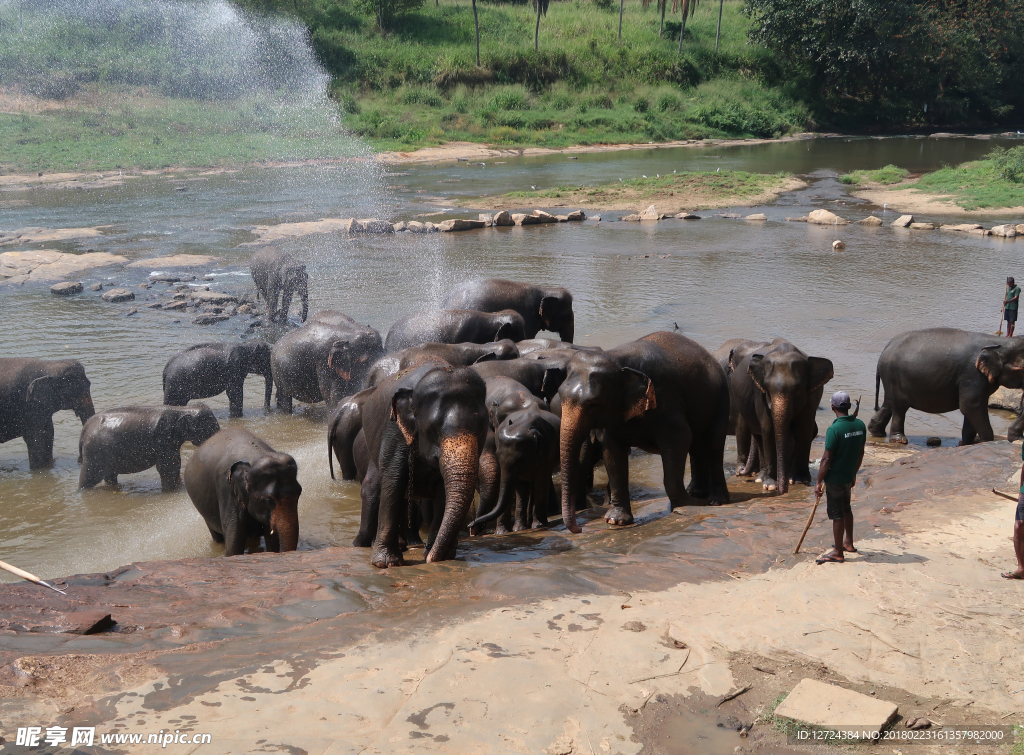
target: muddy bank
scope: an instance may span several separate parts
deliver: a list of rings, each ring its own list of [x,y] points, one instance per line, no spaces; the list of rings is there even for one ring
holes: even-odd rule
[[[1021,585],[999,579],[997,570],[1010,565],[1008,508],[984,491],[1004,487],[1018,464],[1019,447],[1000,442],[961,449],[937,449],[911,455],[868,474],[854,502],[861,553],[842,566],[812,564],[830,538],[822,510],[800,557],[791,552],[810,503],[805,487],[783,497],[763,497],[753,483],[731,481],[735,503],[715,509],[692,507],[667,516],[664,501],[638,502],[637,526],[612,532],[600,518],[588,518],[582,536],[567,538],[563,530],[463,540],[458,561],[427,567],[416,550],[409,554],[412,565],[381,572],[368,568],[363,550],[332,547],[313,552],[135,564],[115,572],[56,580],[68,587],[68,601],[28,584],[0,587],[0,692],[13,720],[46,719],[171,729],[196,715],[194,731],[218,730],[226,752],[245,752],[259,737],[321,753],[341,736],[354,748],[399,738],[411,752],[424,743],[410,731],[428,732],[435,749],[465,752],[484,733],[468,726],[495,726],[530,751],[541,751],[561,739],[607,741],[615,752],[635,752],[630,724],[619,707],[640,711],[658,695],[684,695],[694,686],[713,696],[736,689],[731,653],[750,653],[782,662],[788,657],[815,658],[844,679],[890,685],[932,699],[975,703],[979,710],[1016,711],[1011,670],[1020,664],[1014,617]],[[63,614],[86,609],[112,613],[119,631],[85,637],[58,633]],[[237,733],[237,722],[260,712],[250,739]],[[406,718],[426,710],[427,728],[409,727]],[[491,730],[480,751],[502,751]],[[513,701],[501,692],[517,688]]]
[[[873,187],[852,192],[852,196],[866,200],[880,207],[887,203],[889,209],[898,212],[913,214],[955,215],[976,216],[994,216],[1024,219],[1024,207],[991,208],[968,210],[955,203],[948,195],[930,193],[913,187],[913,182],[887,188]]]

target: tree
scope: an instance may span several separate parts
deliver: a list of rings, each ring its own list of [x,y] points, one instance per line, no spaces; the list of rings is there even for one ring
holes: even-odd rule
[[[685,33],[686,19],[694,15],[699,0],[681,0],[681,22],[677,54],[681,54],[683,38]],[[676,10],[676,8],[680,0],[673,0],[673,14]]]
[[[480,32],[476,0],[472,0],[472,5],[476,35],[476,65],[480,68]]]
[[[721,30],[724,1],[725,0],[719,0],[720,5],[719,10],[716,34],[715,51],[717,52],[719,49],[719,45]]]
[[[663,33],[665,16],[666,12],[667,0],[657,0],[657,9],[660,13],[660,19],[659,36]],[[642,0],[642,7],[646,10],[650,5],[651,0]]]
[[[539,30],[541,15],[546,14],[550,0],[533,0],[533,5],[536,10],[535,45],[535,53],[539,51]]]

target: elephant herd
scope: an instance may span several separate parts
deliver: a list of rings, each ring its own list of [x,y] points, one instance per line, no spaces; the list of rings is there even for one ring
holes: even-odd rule
[[[227,556],[242,553],[262,536],[267,551],[294,551],[299,540],[297,462],[240,426],[221,429],[210,408],[190,401],[227,393],[232,418],[242,415],[242,386],[248,374],[264,376],[267,409],[275,386],[277,409],[290,413],[293,399],[308,403],[326,402],[331,411],[327,429],[329,469],[361,484],[361,519],[353,546],[371,548],[371,563],[380,568],[403,564],[407,548],[422,545],[427,563],[454,558],[460,530],[474,534],[492,522],[496,533],[543,527],[559,512],[568,532],[580,533],[575,512],[588,504],[596,464],[603,462],[608,477],[606,522],[630,525],[629,456],[634,447],[662,457],[665,490],[672,508],[701,500],[712,506],[730,501],[723,461],[726,435],[737,436],[737,476],[756,475],[766,492],[785,493],[792,483],[810,484],[810,446],[818,431],[814,416],[834,369],[830,359],[808,355],[787,341],[729,340],[714,353],[676,332],[657,332],[610,349],[574,344],[573,299],[567,290],[489,278],[464,284],[450,295],[441,309],[404,318],[382,339],[378,332],[334,310],[317,313],[270,344],[260,341],[198,344],[171,357],[163,373],[164,406],[94,410],[85,370],[77,360],[0,359],[0,442],[23,437],[33,470],[52,463],[54,412],[72,409],[83,423],[79,447],[81,488],[156,466],[165,491],[180,485],[180,448],[186,440],[199,447],[184,470],[184,488]],[[891,419],[893,442],[905,443],[904,418],[910,408],[933,413],[960,409],[964,415],[962,443],[993,439],[986,401],[999,385],[1018,389],[1024,382],[1024,338],[1003,338],[949,329],[908,332],[893,339],[879,358],[872,434],[883,437]],[[1009,438],[1021,437],[1022,416],[1010,427]],[[559,339],[537,338],[541,329],[559,334]],[[885,388],[885,403],[877,407],[878,385]],[[468,515],[478,495],[477,517]]]

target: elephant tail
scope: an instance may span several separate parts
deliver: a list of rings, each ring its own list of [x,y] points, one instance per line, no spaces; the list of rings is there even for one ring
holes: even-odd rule
[[[334,424],[332,423],[329,429],[328,438],[328,457],[331,479],[334,480],[335,478],[333,464],[333,459],[334,449],[333,445],[334,439]]]
[[[876,391],[874,408],[875,412],[879,410],[879,403],[878,405],[880,382],[880,376],[879,372],[876,367],[875,387]]]

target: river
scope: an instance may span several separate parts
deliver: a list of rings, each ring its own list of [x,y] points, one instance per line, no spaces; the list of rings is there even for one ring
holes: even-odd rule
[[[0,228],[104,226],[102,238],[44,246],[68,251],[94,249],[138,259],[178,253],[216,255],[214,288],[245,284],[253,226],[330,217],[390,216],[407,219],[490,194],[686,169],[733,169],[796,172],[810,184],[765,207],[736,208],[735,212],[765,212],[767,223],[750,223],[703,212],[701,222],[561,224],[452,234],[306,237],[290,245],[310,261],[312,310],[337,308],[383,333],[399,317],[436,302],[450,286],[470,277],[505,277],[566,286],[574,293],[578,342],[609,346],[659,330],[676,328],[712,350],[731,337],[786,337],[809,353],[833,359],[836,376],[827,388],[864,396],[864,415],[871,415],[876,357],[892,335],[911,329],[943,325],[992,333],[999,322],[999,299],[1006,274],[1024,278],[1024,243],[1014,240],[852,225],[837,229],[783,221],[824,206],[853,221],[880,210],[851,197],[836,175],[857,168],[876,168],[892,162],[917,172],[980,157],[1001,140],[897,138],[837,139],[673,149],[499,160],[484,167],[463,162],[383,168],[364,163],[320,167],[254,168],[205,176],[145,177],[101,189],[6,192],[4,197],[29,203],[0,203]],[[184,492],[162,494],[155,470],[121,477],[121,487],[77,491],[79,423],[69,412],[56,418],[55,466],[32,473],[21,440],[0,445],[0,555],[44,577],[105,570],[138,560],[222,554]],[[59,300],[43,286],[0,290],[6,326],[0,339],[0,356],[75,357],[87,367],[96,409],[161,402],[161,370],[171,356],[192,343],[237,338],[246,331],[243,317],[207,329],[190,325],[190,317],[145,308],[141,291],[137,315],[125,318],[126,305],[103,304],[95,293]],[[246,384],[245,417],[229,421],[225,395],[209,400],[223,426],[241,423],[297,459],[302,486],[300,549],[349,544],[358,522],[359,485],[330,480],[326,462],[325,409],[301,406],[293,416],[263,412],[261,378]],[[959,437],[960,414],[932,416],[911,412],[906,426],[912,445],[938,434],[948,446]],[[657,460],[636,459],[636,493],[655,493],[660,485]],[[94,273],[83,281],[109,279],[135,288],[149,270]],[[992,414],[996,433],[1005,432],[1007,419]],[[832,252],[834,238],[845,240],[845,252]],[[971,222],[1005,222],[994,218],[972,217]]]

